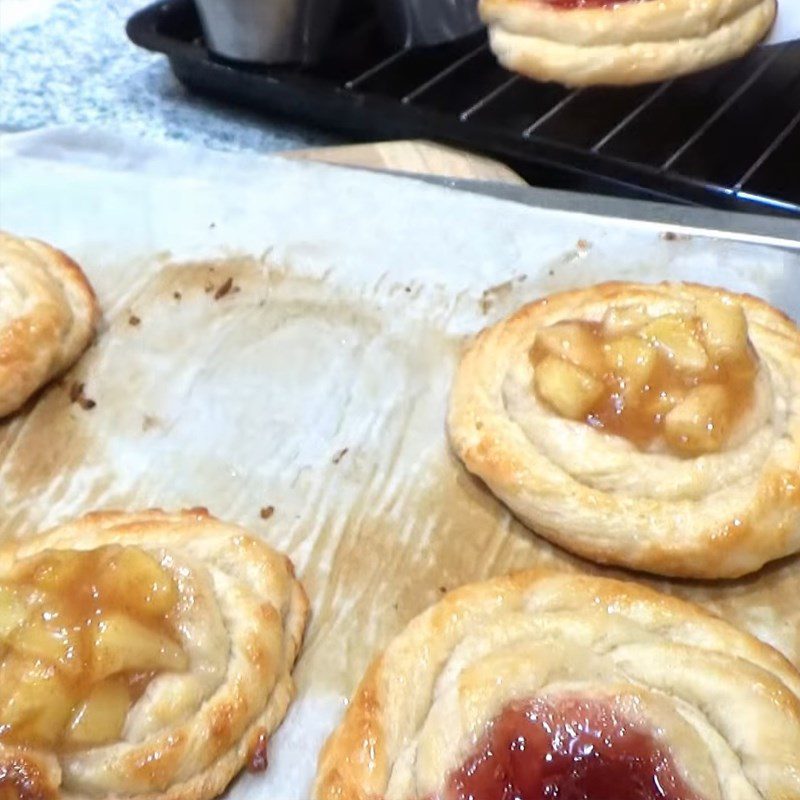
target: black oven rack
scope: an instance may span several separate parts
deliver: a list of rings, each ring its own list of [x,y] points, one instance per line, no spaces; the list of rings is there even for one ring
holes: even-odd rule
[[[192,0],[168,0],[141,10],[128,21],[128,34],[137,45],[166,54],[177,77],[191,89],[264,112],[275,113],[365,137],[426,137],[450,142],[504,159],[524,176],[539,184],[725,208],[800,216],[800,42],[758,48],[743,59],[691,76],[658,84],[621,88],[571,89],[524,79],[501,69],[490,52],[484,31],[434,48],[399,49],[387,43],[367,6],[351,5],[341,20],[326,58],[312,67],[270,67],[232,62],[211,55],[204,44],[201,26]]]

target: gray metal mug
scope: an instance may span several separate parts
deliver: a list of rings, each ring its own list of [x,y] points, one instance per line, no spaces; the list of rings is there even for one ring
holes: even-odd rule
[[[376,0],[379,14],[387,35],[396,43],[403,46],[414,46],[431,45],[453,40],[477,31],[483,26],[478,13],[478,0]]]
[[[232,59],[269,64],[292,63],[309,63],[318,59],[328,39],[339,8],[339,0],[196,0],[208,46],[212,52]]]

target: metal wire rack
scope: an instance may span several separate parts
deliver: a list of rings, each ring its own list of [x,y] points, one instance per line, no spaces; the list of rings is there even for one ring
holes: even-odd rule
[[[437,138],[503,158],[523,174],[541,184],[727,208],[800,216],[800,42],[757,49],[744,58],[690,77],[647,86],[569,90],[555,84],[537,83],[511,74],[496,64],[483,32],[441,46],[397,50],[386,43],[370,11],[355,5],[343,17],[327,57],[313,67],[268,67],[223,61],[207,52],[193,0],[168,0],[142,10],[129,20],[128,34],[135,43],[167,55],[177,76],[191,89],[271,113],[279,113],[359,135]]]

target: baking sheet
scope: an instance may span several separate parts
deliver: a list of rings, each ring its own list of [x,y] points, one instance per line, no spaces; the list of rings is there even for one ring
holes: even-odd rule
[[[445,445],[444,418],[450,380],[465,337],[545,292],[611,278],[702,280],[761,295],[796,318],[800,315],[800,254],[786,250],[671,233],[658,223],[630,223],[503,201],[390,176],[255,156],[231,156],[172,146],[155,147],[98,133],[61,131],[0,140],[0,224],[6,229],[51,240],[81,260],[96,287],[105,313],[101,336],[77,367],[20,417],[0,427],[0,538],[22,537],[93,508],[185,507],[203,505],[221,517],[242,524],[291,556],[312,600],[313,616],[297,674],[299,697],[271,744],[267,775],[243,775],[229,797],[307,800],[318,748],[341,714],[368,661],[411,618],[456,585],[534,564],[611,573],[569,556],[532,535],[459,466]],[[785,560],[752,578],[725,585],[652,582],[705,604],[764,638],[800,665],[799,558]],[[70,388],[78,382],[97,405],[89,411],[69,401]]]

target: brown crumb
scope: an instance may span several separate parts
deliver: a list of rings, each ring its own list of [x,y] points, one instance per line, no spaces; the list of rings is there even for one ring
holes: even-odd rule
[[[173,294],[173,298],[177,301],[179,301],[182,299],[182,295],[180,291],[175,291]]]
[[[228,277],[219,287],[214,294],[214,300],[218,300],[226,296],[230,292],[233,287],[233,277]]]
[[[135,327],[140,325],[141,324],[141,320],[138,316],[131,314],[128,320],[129,325],[133,326]]]
[[[483,291],[480,302],[480,308],[485,315],[492,309],[497,300],[506,297],[513,288],[514,279],[511,279],[490,287]]]
[[[275,510],[273,506],[265,506],[260,509],[260,517],[262,520],[266,520],[273,516]]]
[[[663,231],[660,235],[660,239],[667,241],[676,241],[680,240],[684,241],[693,238],[689,235],[680,233],[673,231]]]
[[[160,426],[160,422],[158,418],[152,415],[144,414],[142,421],[142,431],[146,432],[152,429]]]
[[[264,772],[268,767],[268,757],[267,752],[269,741],[269,737],[266,731],[262,731],[258,736],[254,745],[249,753],[248,766],[249,771],[254,772]]]
[[[185,510],[185,513],[195,516],[198,521],[203,520],[209,517],[210,513],[208,509],[204,506],[194,506]]]
[[[443,586],[440,586],[439,588],[439,592],[442,594],[446,594],[447,590],[447,587]]]
[[[76,403],[84,410],[92,410],[96,405],[96,401],[87,397],[84,392],[85,388],[85,384],[76,382],[71,385],[69,392],[69,398],[72,403]]]
[[[341,461],[344,456],[349,452],[349,448],[345,447],[338,452],[332,459],[332,463],[337,464]]]

